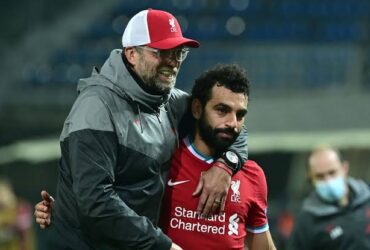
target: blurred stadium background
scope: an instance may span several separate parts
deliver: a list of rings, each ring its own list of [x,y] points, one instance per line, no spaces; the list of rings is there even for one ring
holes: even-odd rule
[[[1,1],[0,8],[1,29],[0,52],[1,56],[0,115],[0,178],[6,189],[0,186],[0,249],[44,249],[41,234],[32,219],[33,206],[39,199],[40,189],[46,189],[55,194],[56,169],[59,152],[58,138],[63,122],[76,95],[76,84],[79,78],[89,76],[93,66],[101,66],[112,49],[121,47],[121,35],[129,18],[139,11],[149,7],[167,10],[177,16],[185,35],[201,41],[201,48],[191,51],[181,70],[177,86],[185,90],[189,90],[194,78],[207,68],[221,62],[237,62],[246,68],[252,83],[252,93],[247,120],[250,136],[249,140],[250,158],[259,162],[265,170],[269,187],[269,208],[270,226],[278,249],[283,249],[294,219],[295,214],[309,188],[305,180],[306,157],[311,148],[319,144],[330,144],[342,150],[346,159],[350,161],[352,175],[370,181],[370,57],[370,0],[161,0],[107,0],[103,1],[41,0],[22,0],[18,1]],[[11,208],[17,207],[16,213],[7,212],[5,205]]]

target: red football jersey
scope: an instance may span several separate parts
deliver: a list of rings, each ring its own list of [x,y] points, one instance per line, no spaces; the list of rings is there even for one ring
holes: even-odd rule
[[[265,176],[263,170],[253,161],[248,160],[244,166],[237,174],[233,176],[231,186],[227,198],[225,212],[221,214],[216,214],[206,218],[202,217],[196,210],[199,198],[191,196],[197,185],[202,172],[207,171],[212,165],[213,159],[200,154],[192,144],[188,136],[182,141],[179,149],[175,152],[166,185],[166,190],[163,201],[160,222],[161,227],[166,234],[177,244],[185,250],[228,249],[237,249],[244,250],[244,244],[247,231],[253,233],[262,233],[269,229],[266,213],[267,207],[267,186]]]

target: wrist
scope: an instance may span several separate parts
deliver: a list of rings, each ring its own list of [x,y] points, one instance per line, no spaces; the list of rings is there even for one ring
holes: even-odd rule
[[[221,161],[217,161],[212,165],[215,167],[216,167],[220,168],[224,170],[231,176],[233,175],[233,171],[226,165],[227,164]]]
[[[227,168],[231,170],[232,175],[235,175],[239,170],[240,165],[238,156],[235,152],[228,150],[224,152],[223,153],[219,159],[216,160],[219,161],[223,162],[226,166]]]

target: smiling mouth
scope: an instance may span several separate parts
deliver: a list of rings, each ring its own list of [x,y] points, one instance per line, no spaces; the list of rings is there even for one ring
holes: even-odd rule
[[[176,76],[174,75],[176,74],[172,71],[160,71],[159,73],[164,76],[168,78]]]
[[[173,69],[169,67],[164,67],[160,68],[158,72],[166,77],[175,77],[178,71],[177,67],[174,67]]]
[[[158,76],[161,82],[166,82],[171,83],[175,80],[176,76],[176,71],[168,69],[162,69],[158,71]]]

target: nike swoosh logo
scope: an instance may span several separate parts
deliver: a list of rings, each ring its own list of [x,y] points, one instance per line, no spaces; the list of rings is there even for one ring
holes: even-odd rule
[[[189,180],[179,181],[173,182],[172,179],[170,179],[167,184],[169,185],[167,186],[174,186],[185,183],[191,181]]]

